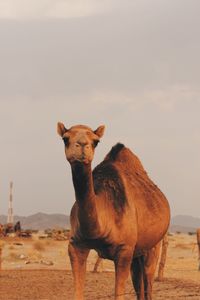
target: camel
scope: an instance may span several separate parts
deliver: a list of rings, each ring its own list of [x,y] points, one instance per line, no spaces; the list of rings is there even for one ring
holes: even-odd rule
[[[170,209],[167,199],[157,186],[151,181],[137,156],[121,143],[115,144],[102,162],[92,171],[92,165],[95,149],[104,133],[105,126],[99,126],[95,131],[84,125],[75,125],[68,129],[60,121],[57,125],[57,132],[63,138],[66,158],[71,166],[72,178],[76,200],[72,208],[70,216],[72,235],[69,244],[68,250],[74,278],[75,290],[75,300],[84,300],[84,285],[86,270],[86,262],[90,249],[95,249],[100,257],[109,259],[114,261],[115,271],[115,300],[124,300],[125,284],[130,272],[138,300],[152,300],[152,283],[158,256],[158,251],[161,241],[168,229],[170,217]]]
[[[199,266],[199,272],[200,270],[200,228],[198,228],[196,234],[197,232],[197,240],[198,252]]]
[[[2,251],[3,243],[1,242],[1,238],[5,237],[4,236],[4,229],[3,224],[0,223],[0,272],[2,268]]]
[[[0,223],[0,237],[3,237],[4,235],[4,228],[3,224]]]

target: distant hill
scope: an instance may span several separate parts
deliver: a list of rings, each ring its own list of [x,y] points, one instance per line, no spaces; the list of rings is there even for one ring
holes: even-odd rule
[[[197,228],[200,228],[200,218],[184,215],[179,215],[172,217],[170,227],[170,231],[173,232],[179,231],[180,232],[186,233],[191,232],[195,232]]]
[[[38,229],[43,230],[43,229],[59,227],[65,228],[69,228],[70,226],[69,216],[62,214],[54,214],[36,213],[36,214],[25,217],[21,216],[15,216],[14,218],[14,222],[19,221],[20,221],[23,229]],[[195,232],[197,228],[200,228],[200,218],[196,218],[191,216],[182,215],[179,215],[172,217],[169,231],[174,232],[179,231],[185,233],[191,232]],[[6,224],[7,217],[3,215],[0,215],[0,223]]]
[[[14,222],[20,221],[21,225],[23,229],[34,229],[43,230],[49,228],[61,227],[62,228],[69,228],[70,226],[69,216],[62,214],[49,214],[41,213],[37,213],[26,217],[20,216],[14,216]],[[7,217],[3,215],[0,215],[0,223],[6,223]]]

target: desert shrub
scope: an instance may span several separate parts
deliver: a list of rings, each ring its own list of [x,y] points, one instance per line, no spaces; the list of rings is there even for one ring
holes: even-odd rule
[[[18,260],[19,260],[19,257],[16,252],[12,251],[9,253],[9,259],[13,261]]]
[[[5,245],[5,242],[1,240],[0,241],[0,246],[1,250]]]
[[[16,248],[12,245],[10,245],[8,249],[10,250],[14,250]]]
[[[49,239],[47,240],[45,240],[45,245],[48,246],[52,246],[53,245],[53,241]]]
[[[39,241],[35,241],[33,244],[33,249],[39,251],[45,251],[45,246],[44,242],[37,240]]]
[[[196,232],[188,232],[188,235],[196,235]]]
[[[189,249],[191,248],[191,244],[188,244],[178,243],[173,247],[175,248],[179,248],[184,250]]]

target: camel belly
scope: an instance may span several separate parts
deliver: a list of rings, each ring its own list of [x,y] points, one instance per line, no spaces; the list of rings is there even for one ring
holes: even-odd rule
[[[116,256],[116,254],[121,246],[121,245],[114,244],[110,244],[103,239],[78,239],[74,237],[72,237],[70,241],[70,242],[74,247],[81,248],[92,249],[96,251],[100,257],[105,259],[114,260]]]

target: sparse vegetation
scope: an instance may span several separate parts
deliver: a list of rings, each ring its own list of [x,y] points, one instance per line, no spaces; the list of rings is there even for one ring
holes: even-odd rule
[[[12,245],[10,245],[9,248],[9,250],[14,250],[16,248]]]
[[[34,241],[33,244],[33,249],[39,251],[39,252],[44,251],[45,251],[46,247],[44,242],[42,241],[41,241],[37,240],[39,241]]]
[[[9,253],[9,258],[8,256],[9,260],[14,260],[14,261],[19,259],[19,257],[16,252],[12,251]]]
[[[35,299],[34,296],[37,292],[41,299],[73,299],[71,286],[72,282],[71,270],[67,253],[67,241],[56,241],[52,239],[40,240],[35,235],[35,239],[24,239],[11,241],[5,240],[0,242],[4,244],[3,252],[2,269],[0,279],[0,286],[5,288],[0,290],[0,299]],[[169,236],[169,245],[164,279],[164,283],[155,282],[154,293],[156,299],[189,299],[194,300],[199,299],[200,290],[199,289],[200,273],[198,270],[198,249],[195,236],[186,234]],[[107,260],[103,260],[104,268],[103,272],[95,274],[88,272],[86,276],[86,299],[91,300],[103,295],[106,300],[106,296],[112,294],[112,288],[114,284],[114,267],[112,262]],[[96,259],[96,251],[91,251],[88,260],[87,270],[92,272]],[[39,251],[32,246],[39,243],[39,249],[42,243],[44,251]],[[127,290],[133,292],[130,281],[129,280]],[[18,287],[13,290],[9,287],[14,283]],[[90,287],[95,283],[96,287],[92,292]],[[20,246],[15,246],[15,241],[20,242]],[[9,249],[13,243],[14,249]],[[20,273],[16,270],[20,267]],[[127,299],[132,299],[132,297],[127,297]],[[21,279],[23,273],[23,282]],[[55,295],[55,288],[56,290],[56,298]]]
[[[188,235],[196,235],[196,232],[188,232]]]
[[[174,248],[187,249],[185,250],[189,249],[192,249],[192,245],[190,244],[178,243],[174,245]]]

